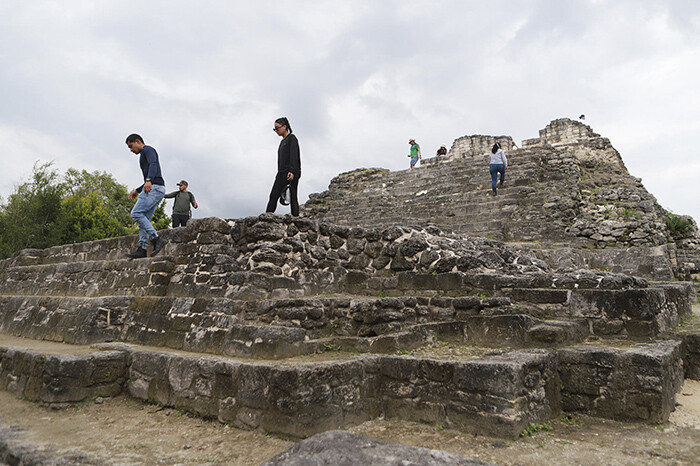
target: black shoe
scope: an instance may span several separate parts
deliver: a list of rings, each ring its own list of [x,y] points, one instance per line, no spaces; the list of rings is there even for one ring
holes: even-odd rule
[[[497,196],[497,188],[494,187],[492,188],[493,196]]]
[[[501,188],[503,188],[504,187],[504,183],[502,179],[499,183],[498,187]]]
[[[125,256],[132,259],[140,258],[144,258],[147,257],[147,253],[146,249],[139,247],[132,253],[126,253]]]
[[[151,241],[153,245],[153,250],[151,254],[151,258],[152,257],[159,253],[162,249],[168,242],[168,240],[163,239],[159,237],[157,237],[151,240]]]

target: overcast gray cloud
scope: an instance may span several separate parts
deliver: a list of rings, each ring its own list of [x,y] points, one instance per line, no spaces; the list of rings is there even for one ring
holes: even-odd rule
[[[333,175],[360,167],[406,168],[407,139],[414,136],[427,154],[465,134],[510,134],[517,140],[532,138],[552,119],[585,113],[593,130],[611,139],[633,176],[638,176],[666,209],[700,218],[700,201],[694,184],[700,173],[695,140],[700,132],[700,103],[695,87],[700,67],[700,3],[695,1],[607,0],[437,1],[287,1],[280,5],[237,1],[3,1],[0,5],[0,114],[1,166],[0,195],[6,198],[17,182],[28,179],[33,162],[54,160],[58,169],[106,170],[131,188],[142,182],[136,158],[123,144],[127,133],[138,132],[159,151],[168,188],[186,177],[200,204],[197,216],[239,217],[263,212],[275,170],[278,138],[271,130],[275,117],[288,115],[302,148],[301,197],[325,189]]]

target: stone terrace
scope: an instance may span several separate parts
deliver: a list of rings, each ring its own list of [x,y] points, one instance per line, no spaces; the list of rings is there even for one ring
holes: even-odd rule
[[[653,282],[625,275],[584,270],[555,271],[542,261],[497,241],[441,233],[437,228],[352,228],[301,218],[266,215],[226,221],[214,218],[191,221],[187,227],[161,232],[170,242],[158,257],[133,260],[122,259],[122,253],[136,246],[135,236],[21,252],[0,263],[0,387],[37,403],[60,404],[122,393],[154,403],[180,408],[241,427],[297,438],[383,416],[438,424],[469,431],[516,435],[531,423],[541,423],[565,410],[625,420],[666,420],[685,370],[692,376],[697,358],[694,332],[673,332],[689,316],[696,297],[691,284]],[[31,349],[33,339],[72,344],[96,344],[95,352],[54,354]],[[464,349],[463,357],[446,357],[430,352],[446,343]]]

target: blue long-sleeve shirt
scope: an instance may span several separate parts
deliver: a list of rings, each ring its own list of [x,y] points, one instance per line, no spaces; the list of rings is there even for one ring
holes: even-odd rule
[[[139,162],[144,178],[144,182],[150,180],[153,185],[160,185],[165,186],[165,183],[162,174],[157,152],[153,147],[146,145],[141,149]],[[135,189],[137,192],[141,192],[143,185]]]

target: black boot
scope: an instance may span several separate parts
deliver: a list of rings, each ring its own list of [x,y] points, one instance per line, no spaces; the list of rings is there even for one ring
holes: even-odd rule
[[[150,240],[153,245],[153,250],[151,254],[151,258],[160,252],[164,246],[168,243],[168,240],[163,239],[159,237],[156,237]]]
[[[498,186],[499,188],[503,188],[504,186],[504,181],[502,180],[500,180]]]
[[[495,187],[492,188],[493,196],[497,196],[497,188]]]
[[[140,258],[144,258],[147,257],[147,253],[146,249],[139,247],[132,253],[126,253],[125,256],[132,259]]]

